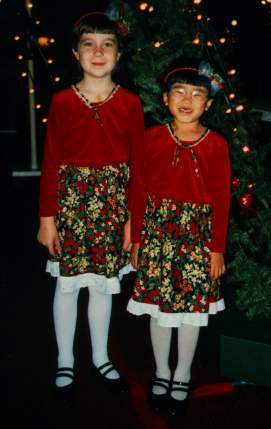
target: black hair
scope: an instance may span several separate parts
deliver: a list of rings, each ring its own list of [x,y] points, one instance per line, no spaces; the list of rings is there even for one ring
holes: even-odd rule
[[[201,86],[207,89],[209,98],[213,96],[212,92],[211,81],[209,77],[202,75],[198,73],[199,68],[202,61],[201,59],[183,58],[174,61],[161,76],[160,81],[162,92],[169,92],[172,87],[175,83],[179,83],[188,84],[195,86]]]
[[[77,51],[78,45],[82,35],[86,33],[90,33],[111,34],[115,36],[117,41],[118,49],[122,50],[123,46],[123,42],[121,34],[118,26],[116,22],[108,18],[104,13],[100,12],[95,12],[84,15],[78,19],[73,28],[72,33],[72,48]]]

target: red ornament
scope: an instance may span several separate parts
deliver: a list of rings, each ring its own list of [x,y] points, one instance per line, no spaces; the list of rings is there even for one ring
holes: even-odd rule
[[[232,179],[232,186],[235,188],[239,188],[240,184],[240,179],[236,176],[235,175]]]
[[[239,200],[242,207],[243,207],[247,209],[251,208],[252,204],[253,198],[252,194],[250,192],[246,192],[241,196]]]

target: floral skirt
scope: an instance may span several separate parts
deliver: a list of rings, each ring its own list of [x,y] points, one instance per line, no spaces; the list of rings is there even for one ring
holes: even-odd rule
[[[104,290],[104,293],[119,293],[119,275],[128,271],[127,266],[129,262],[129,254],[122,249],[123,229],[128,219],[127,200],[126,192],[129,179],[129,167],[124,163],[115,166],[110,165],[101,168],[85,167],[77,167],[65,165],[61,166],[59,171],[58,200],[59,211],[55,219],[62,252],[60,257],[49,260],[46,268],[53,276],[57,276],[62,284],[63,291],[71,292],[78,287],[95,285]]]
[[[147,314],[157,318],[159,325],[177,327],[183,323],[197,325],[208,325],[208,315],[224,309],[224,302],[220,294],[219,281],[212,281],[210,277],[210,251],[211,229],[211,206],[207,204],[196,204],[179,202],[151,197],[148,201],[142,237],[142,243],[139,252],[139,265],[132,295],[127,310],[136,315]]]

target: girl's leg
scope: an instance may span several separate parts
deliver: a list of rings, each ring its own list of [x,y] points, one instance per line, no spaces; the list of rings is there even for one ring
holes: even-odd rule
[[[55,331],[58,350],[58,368],[64,367],[73,368],[74,364],[73,344],[77,319],[77,306],[79,290],[72,293],[63,293],[60,289],[59,283],[57,284],[53,304],[53,312]],[[72,383],[72,379],[68,377],[62,376],[56,378],[56,387],[63,387]]]
[[[188,325],[182,325],[178,329],[178,361],[173,380],[179,382],[189,382],[191,377],[191,367],[195,352],[198,341],[200,327],[196,326]],[[185,400],[187,396],[187,392],[179,391],[174,391],[170,394],[174,399],[181,400]]]
[[[94,366],[98,368],[109,361],[108,352],[108,336],[111,316],[112,304],[112,295],[106,294],[102,294],[96,291],[92,287],[88,287],[89,291],[88,316],[92,349],[92,358]],[[111,379],[116,379],[120,377],[119,373],[115,370],[111,370],[105,377]],[[104,368],[101,372],[102,375],[108,368]]]
[[[156,367],[156,378],[162,378],[168,380],[170,379],[171,374],[169,366],[169,357],[171,341],[172,332],[172,328],[164,327],[159,326],[155,318],[151,317],[150,322],[150,332],[152,345]],[[152,391],[155,395],[164,394],[166,389],[167,389],[168,385],[165,385],[165,389],[161,386],[153,385]]]

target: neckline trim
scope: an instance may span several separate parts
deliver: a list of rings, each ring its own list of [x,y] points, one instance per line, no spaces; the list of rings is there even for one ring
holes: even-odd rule
[[[106,98],[100,102],[96,102],[92,103],[89,101],[87,97],[85,97],[76,85],[71,85],[71,87],[77,96],[83,101],[86,106],[93,110],[95,110],[99,107],[106,103],[113,98],[116,93],[120,87],[120,85],[115,85],[112,90]]]
[[[208,128],[206,128],[202,135],[195,141],[194,141],[189,144],[188,142],[185,144],[176,136],[170,124],[166,124],[166,125],[170,135],[177,145],[181,148],[187,148],[191,149],[196,146],[207,137],[208,133],[209,135],[210,129]]]

